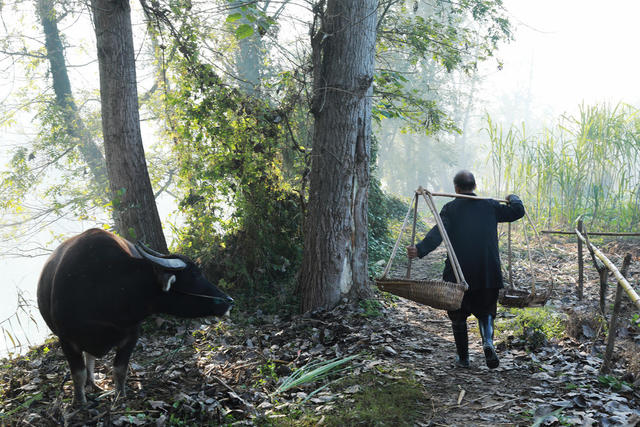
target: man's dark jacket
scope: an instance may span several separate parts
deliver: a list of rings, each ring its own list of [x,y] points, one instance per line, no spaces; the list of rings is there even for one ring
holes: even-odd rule
[[[522,202],[516,195],[509,196],[510,203],[506,205],[490,199],[477,200],[458,198],[444,205],[440,213],[441,218],[462,269],[466,281],[470,290],[497,288],[503,288],[503,281],[498,248],[497,222],[512,222],[524,216],[524,207]],[[423,257],[438,247],[442,240],[438,227],[437,225],[429,231],[424,239],[416,245],[419,258]],[[455,276],[448,256],[443,273],[443,281],[456,282]]]

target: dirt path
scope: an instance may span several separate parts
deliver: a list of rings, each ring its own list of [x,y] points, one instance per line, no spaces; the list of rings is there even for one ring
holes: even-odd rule
[[[524,345],[506,345],[511,337],[496,335],[496,341],[501,364],[496,370],[488,369],[485,364],[477,324],[473,317],[468,321],[471,365],[469,369],[456,368],[454,363],[455,347],[446,313],[402,299],[390,314],[392,330],[404,339],[394,340],[394,348],[405,367],[412,369],[431,393],[432,407],[422,425],[530,425],[533,419],[550,414],[546,419],[548,423],[619,425],[634,425],[640,422],[640,394],[625,388],[616,391],[599,379],[600,358],[595,355],[603,350],[603,343],[596,338],[580,342],[569,337],[533,350]],[[572,244],[553,243],[549,245],[551,256],[551,269],[556,279],[555,291],[547,304],[560,314],[577,311],[593,312],[597,306],[599,285],[589,259],[585,258],[587,275],[584,301],[577,301],[573,276],[577,261]],[[412,265],[412,277],[438,277],[439,272],[437,260],[444,257],[442,250],[428,259],[414,261]],[[635,255],[635,264],[630,273],[631,279],[640,277],[638,245],[611,243],[608,248],[616,253],[612,257],[621,259],[626,251]],[[536,265],[539,277],[544,277],[548,269],[539,258]],[[407,267],[401,261],[392,274],[401,277]],[[620,377],[629,376],[623,367],[614,373]],[[608,297],[611,302],[615,288],[610,286]],[[627,313],[635,311],[626,302]],[[505,316],[506,310],[500,307],[499,315]]]
[[[425,397],[416,408],[419,414],[413,426],[461,426],[532,425],[536,420],[548,425],[635,425],[640,419],[640,382],[631,387],[640,368],[632,369],[633,357],[639,362],[640,331],[626,319],[619,333],[636,351],[627,359],[619,346],[612,375],[599,377],[604,336],[591,321],[597,306],[597,274],[588,268],[584,302],[575,297],[575,257],[572,246],[549,242],[548,246],[553,252],[552,269],[558,284],[546,310],[564,316],[575,335],[532,346],[530,340],[497,332],[496,341],[501,363],[494,371],[486,367],[475,320],[469,319],[471,368],[463,369],[454,367],[455,347],[446,313],[402,299],[379,294],[373,311],[359,305],[343,304],[330,311],[320,311],[302,316],[268,316],[257,312],[243,322],[185,322],[159,319],[155,325],[145,329],[133,356],[127,384],[129,391],[125,402],[113,403],[110,396],[91,395],[91,407],[76,412],[70,407],[71,383],[66,364],[56,340],[40,347],[24,358],[0,365],[0,425],[218,425],[232,423],[238,425],[296,425],[296,421],[280,424],[280,420],[301,412],[314,415],[317,424],[337,406],[357,399],[358,390],[334,382],[301,406],[301,402],[324,382],[304,386],[273,397],[274,390],[293,370],[312,362],[359,354],[352,366],[354,375],[367,372],[392,378],[403,371],[425,387]],[[620,256],[612,258],[618,265],[626,250],[635,255],[629,278],[635,283],[640,275],[640,251],[637,245],[608,248]],[[416,274],[439,275],[443,264],[437,258],[413,265]],[[109,358],[105,358],[96,364],[98,385],[111,390]],[[517,315],[501,309],[499,319],[512,319]],[[636,312],[625,302],[626,314]]]

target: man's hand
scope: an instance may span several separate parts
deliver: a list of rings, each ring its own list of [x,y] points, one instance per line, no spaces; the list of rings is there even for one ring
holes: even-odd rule
[[[411,245],[406,247],[407,251],[407,255],[409,259],[417,258],[418,257],[418,253],[417,249],[415,245]]]

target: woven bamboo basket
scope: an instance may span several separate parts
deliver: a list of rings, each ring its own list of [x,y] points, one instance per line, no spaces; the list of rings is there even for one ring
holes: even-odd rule
[[[450,311],[458,310],[461,306],[462,300],[468,285],[461,283],[455,283],[438,280],[387,279],[382,278],[375,281],[380,290],[438,309]]]
[[[436,208],[430,193],[420,187],[416,192],[414,202],[409,208],[386,268],[382,276],[375,281],[379,289],[410,300],[438,309],[453,311],[458,310],[461,306],[464,293],[468,288],[456,256]],[[458,282],[456,283],[439,280],[425,279],[411,279],[411,258],[408,262],[406,278],[388,278],[387,276],[410,214],[413,207],[413,228],[411,241],[415,243],[415,236],[419,195],[423,196],[438,225]]]
[[[547,294],[538,294],[523,290],[509,289],[501,289],[498,300],[501,305],[509,307],[521,308],[526,307],[540,307],[545,305],[549,297]]]

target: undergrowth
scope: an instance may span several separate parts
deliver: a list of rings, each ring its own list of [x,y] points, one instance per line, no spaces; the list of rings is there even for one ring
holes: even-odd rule
[[[380,187],[380,182],[374,178],[371,183],[369,191],[368,210],[368,241],[369,275],[372,277],[378,277],[382,272],[386,263],[390,257],[393,246],[397,237],[393,225],[403,220],[409,205],[398,198],[385,193]]]
[[[564,316],[553,309],[552,307],[544,306],[545,307],[525,308],[514,308],[506,309],[496,322],[496,330],[498,335],[507,337],[510,344],[519,343],[532,350],[538,349],[543,346],[551,339],[559,339],[563,337],[565,333],[565,321]]]
[[[381,368],[377,370],[350,376],[345,378],[331,387],[333,393],[344,393],[330,403],[331,408],[321,417],[314,413],[307,411],[302,407],[291,409],[286,412],[273,414],[273,418],[265,418],[256,424],[262,426],[277,427],[300,426],[316,426],[321,422],[323,426],[332,426],[336,427],[365,425],[370,426],[386,425],[401,426],[413,426],[416,420],[425,418],[425,414],[420,412],[421,408],[428,408],[430,398],[425,388],[408,373],[404,371],[391,371]]]

